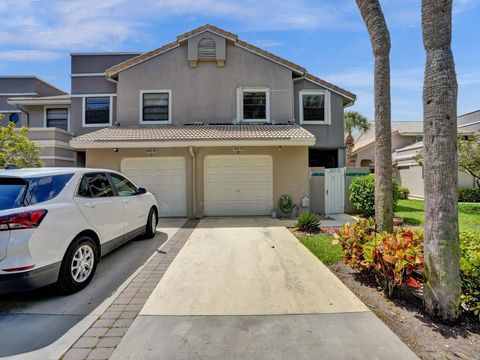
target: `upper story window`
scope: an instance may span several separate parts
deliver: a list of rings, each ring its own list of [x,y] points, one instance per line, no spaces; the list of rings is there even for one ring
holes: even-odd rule
[[[11,113],[9,116],[9,121],[14,123],[17,124],[20,120],[20,114],[18,113]]]
[[[54,127],[62,129],[68,131],[68,108],[45,108],[45,127]]]
[[[84,117],[83,126],[88,127],[93,127],[106,126],[111,125],[111,97],[84,97]]]
[[[300,124],[331,124],[330,95],[329,91],[323,90],[317,90],[313,91],[309,90],[303,90],[299,92],[299,108]]]
[[[167,124],[171,123],[171,90],[142,90],[140,93],[140,123],[145,124]]]
[[[265,88],[243,88],[240,93],[238,106],[240,111],[240,117],[241,121],[262,122],[266,122],[270,121],[269,89]]]

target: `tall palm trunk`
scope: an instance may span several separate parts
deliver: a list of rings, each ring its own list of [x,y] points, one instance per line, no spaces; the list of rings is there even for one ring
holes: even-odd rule
[[[423,39],[426,55],[423,96],[424,116],[425,222],[425,257],[426,269],[425,273],[424,300],[425,309],[432,316],[447,323],[458,319],[461,289],[459,263],[458,214],[457,197],[458,174],[457,169],[457,85],[454,61],[451,49],[452,15],[452,0],[422,0],[422,17]]]
[[[375,151],[375,215],[377,228],[382,231],[392,232],[393,228],[393,200],[392,177],[391,132],[391,110],[390,87],[390,64],[389,57],[391,45],[389,33],[382,10],[378,0],[356,0],[358,6],[369,33],[373,52],[375,60],[374,77],[375,109],[375,138],[376,142]]]

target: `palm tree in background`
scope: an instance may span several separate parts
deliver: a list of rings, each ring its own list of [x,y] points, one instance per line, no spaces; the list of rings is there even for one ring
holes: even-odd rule
[[[382,231],[393,232],[393,202],[392,171],[391,126],[391,107],[390,84],[390,54],[391,44],[389,31],[380,4],[378,0],[356,0],[356,2],[369,34],[373,53],[375,61],[374,68],[374,92],[375,114],[375,219],[378,230]]]
[[[351,164],[351,153],[354,146],[354,139],[351,133],[356,130],[361,134],[366,132],[371,126],[367,118],[358,112],[354,111],[346,111],[344,115],[344,125],[345,131],[347,135],[345,142],[347,149],[347,164]]]

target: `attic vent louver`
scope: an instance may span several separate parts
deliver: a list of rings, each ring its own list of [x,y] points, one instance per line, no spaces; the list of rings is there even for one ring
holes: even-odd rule
[[[198,43],[198,59],[201,60],[215,60],[216,58],[216,43],[214,39],[210,38],[202,38]]]

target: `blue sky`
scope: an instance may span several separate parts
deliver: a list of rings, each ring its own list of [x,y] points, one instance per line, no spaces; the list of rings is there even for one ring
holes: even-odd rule
[[[237,34],[243,39],[305,67],[312,73],[356,93],[359,98],[353,108],[363,113],[373,121],[373,58],[368,36],[354,0],[318,0],[260,1],[246,0],[232,1],[210,0],[0,0],[0,75],[37,75],[68,91],[70,90],[70,53],[96,51],[147,51],[174,40],[176,35],[206,23],[212,24]],[[381,0],[392,37],[391,67],[392,71],[392,120],[422,120],[422,93],[424,58],[421,34],[420,0]],[[454,0],[454,27],[453,46],[459,85],[458,114],[480,109],[480,28],[478,21],[480,17],[480,0]]]

